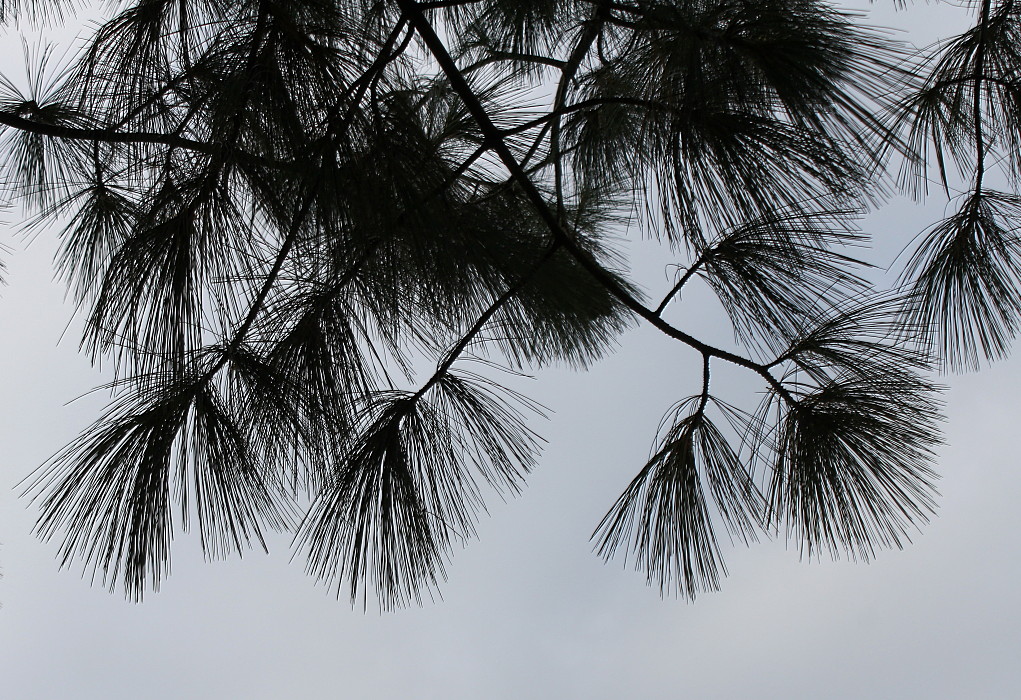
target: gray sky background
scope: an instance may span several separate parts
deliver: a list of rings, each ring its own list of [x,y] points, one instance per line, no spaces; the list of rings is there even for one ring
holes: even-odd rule
[[[172,576],[140,606],[82,580],[78,569],[58,571],[54,544],[42,544],[29,533],[36,515],[13,486],[97,416],[104,398],[96,395],[65,405],[104,380],[78,353],[75,327],[57,344],[71,312],[51,274],[52,234],[44,233],[28,246],[15,232],[18,215],[8,212],[0,240],[17,250],[7,258],[9,286],[0,289],[0,446],[0,569],[0,696],[21,700],[173,698],[449,698],[663,699],[938,698],[999,699],[1021,697],[1021,611],[1018,601],[1021,474],[1017,457],[1021,356],[976,374],[948,378],[946,444],[940,451],[940,513],[904,551],[884,551],[869,565],[840,560],[805,563],[781,541],[724,548],[730,573],[719,593],[704,595],[695,603],[659,597],[638,572],[594,557],[588,538],[594,526],[643,464],[660,418],[673,402],[698,390],[698,357],[644,328],[624,336],[620,351],[586,373],[548,369],[523,388],[555,412],[548,422],[534,424],[549,444],[523,495],[508,503],[491,498],[491,516],[479,523],[479,539],[453,555],[441,601],[390,614],[356,611],[304,575],[300,561],[289,562],[289,538],[271,539],[271,552],[204,564],[195,536],[176,538]],[[888,261],[913,234],[940,216],[946,203],[936,197],[924,208],[897,201],[865,222],[878,239],[876,258]],[[963,27],[952,12],[919,3],[902,16],[873,22],[909,26],[919,42]],[[704,295],[688,294],[680,316],[686,328],[720,336],[719,315]],[[11,33],[0,39],[0,71],[20,75],[20,45]],[[759,386],[721,370],[715,380],[727,397],[751,396]],[[659,289],[668,287],[662,264],[641,251]]]

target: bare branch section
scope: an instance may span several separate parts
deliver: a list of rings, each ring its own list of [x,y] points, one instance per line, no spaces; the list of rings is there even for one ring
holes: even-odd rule
[[[940,438],[930,365],[965,366],[1005,355],[1019,324],[1016,193],[990,191],[988,169],[1000,163],[1017,183],[1017,143],[1018,14],[1010,1],[976,4],[976,28],[933,48],[924,67],[917,54],[822,1],[398,0],[381,4],[312,0],[211,3],[150,0],[119,4],[65,71],[46,71],[30,59],[28,84],[0,78],[4,192],[28,212],[30,225],[60,237],[57,265],[85,321],[84,350],[116,367],[108,412],[25,482],[40,512],[39,536],[60,539],[62,564],[78,563],[136,600],[169,573],[174,532],[196,523],[205,552],[216,557],[266,543],[265,530],[291,531],[312,575],[366,606],[371,596],[383,609],[423,601],[441,584],[450,551],[473,535],[488,492],[516,493],[537,461],[541,440],[528,421],[544,413],[506,378],[557,363],[583,368],[601,359],[634,323],[647,323],[701,358],[690,373],[694,394],[669,408],[649,460],[595,530],[598,554],[629,558],[660,591],[690,597],[722,585],[724,531],[746,542],[782,531],[812,557],[821,551],[867,558],[880,546],[901,546],[935,510],[933,452]],[[953,160],[972,191],[960,212],[925,235],[902,280],[904,291],[873,289],[855,252],[868,240],[855,221],[899,185],[917,192],[932,150],[948,193]],[[641,228],[663,243],[664,262],[681,273],[649,303],[613,240]],[[685,295],[694,284],[713,292],[734,340],[705,340],[685,330]],[[748,396],[720,397],[714,378],[726,363],[747,370]],[[891,153],[905,161],[899,180],[886,176]],[[466,370],[468,359],[484,359],[492,374]]]

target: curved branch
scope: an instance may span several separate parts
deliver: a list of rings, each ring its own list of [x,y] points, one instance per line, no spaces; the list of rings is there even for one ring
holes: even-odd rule
[[[514,52],[494,51],[488,55],[474,62],[462,70],[463,73],[469,73],[491,64],[506,61],[517,61],[527,63],[535,63],[549,66],[560,69],[563,69],[566,65],[565,61],[549,57],[533,54],[527,54]]]

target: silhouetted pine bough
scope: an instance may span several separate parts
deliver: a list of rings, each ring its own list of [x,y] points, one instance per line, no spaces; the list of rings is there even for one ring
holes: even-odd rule
[[[60,236],[56,269],[67,284],[84,326],[82,350],[115,368],[109,411],[25,482],[39,511],[38,534],[60,540],[62,564],[78,563],[137,600],[169,571],[174,528],[196,524],[205,552],[214,557],[263,544],[266,530],[291,531],[312,575],[386,608],[422,599],[441,583],[450,549],[472,536],[488,492],[515,493],[537,461],[541,440],[528,421],[543,409],[511,389],[500,371],[468,372],[472,359],[515,373],[558,363],[584,368],[610,352],[623,332],[646,323],[701,356],[701,392],[669,409],[649,459],[594,534],[601,556],[627,555],[664,592],[689,596],[718,587],[724,568],[720,538],[784,535],[806,552],[869,558],[877,547],[902,546],[935,509],[933,458],[941,415],[930,368],[969,369],[1006,355],[1021,324],[1019,197],[1009,190],[1021,179],[1021,14],[1012,1],[971,1],[972,28],[919,52],[855,15],[817,0],[149,0],[116,2],[73,57],[58,65],[51,50],[25,49],[28,80],[0,79],[4,192],[34,230]],[[868,240],[857,219],[901,190],[921,197],[931,176],[960,204],[911,244],[897,289],[875,289],[857,253]],[[665,263],[679,266],[675,283],[648,299],[613,240],[636,229],[662,242]],[[733,343],[711,344],[678,326],[680,295],[693,283],[713,291],[733,330]],[[73,3],[4,0],[2,22],[72,22]],[[748,373],[749,397],[719,397],[710,370],[728,363]],[[758,409],[738,408],[757,392]]]

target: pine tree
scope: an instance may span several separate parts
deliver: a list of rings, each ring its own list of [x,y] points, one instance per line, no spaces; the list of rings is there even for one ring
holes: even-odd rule
[[[67,65],[55,71],[48,51],[27,51],[30,85],[0,80],[4,196],[25,211],[26,225],[60,237],[57,265],[83,323],[82,351],[115,367],[107,412],[26,481],[42,539],[60,538],[62,563],[78,562],[136,600],[167,575],[174,529],[195,522],[204,550],[214,557],[263,543],[266,530],[291,531],[312,575],[386,608],[418,600],[441,581],[452,543],[472,534],[487,493],[515,494],[538,459],[537,405],[509,386],[501,369],[527,373],[555,363],[584,368],[604,356],[627,329],[646,323],[703,358],[691,371],[693,396],[681,397],[664,418],[653,453],[592,535],[600,555],[629,554],[655,586],[690,597],[720,585],[722,532],[748,541],[763,533],[789,537],[809,555],[825,552],[868,559],[878,547],[900,546],[935,510],[933,461],[941,417],[933,370],[966,370],[1005,356],[1021,322],[1020,198],[990,188],[987,166],[1012,187],[1021,175],[1021,12],[1011,0],[972,2],[973,28],[919,51],[866,24],[863,16],[812,0],[139,0],[116,2]],[[857,221],[897,192],[926,196],[930,177],[959,208],[914,241],[896,289],[876,289],[857,253],[868,238]],[[675,301],[694,283],[711,288],[734,330],[734,344],[719,348],[683,330]],[[671,288],[647,293],[615,241],[621,236],[649,235],[679,272]],[[0,16],[7,23],[74,16],[61,0],[3,1]],[[741,367],[759,407],[714,393],[711,370],[720,364]]]

